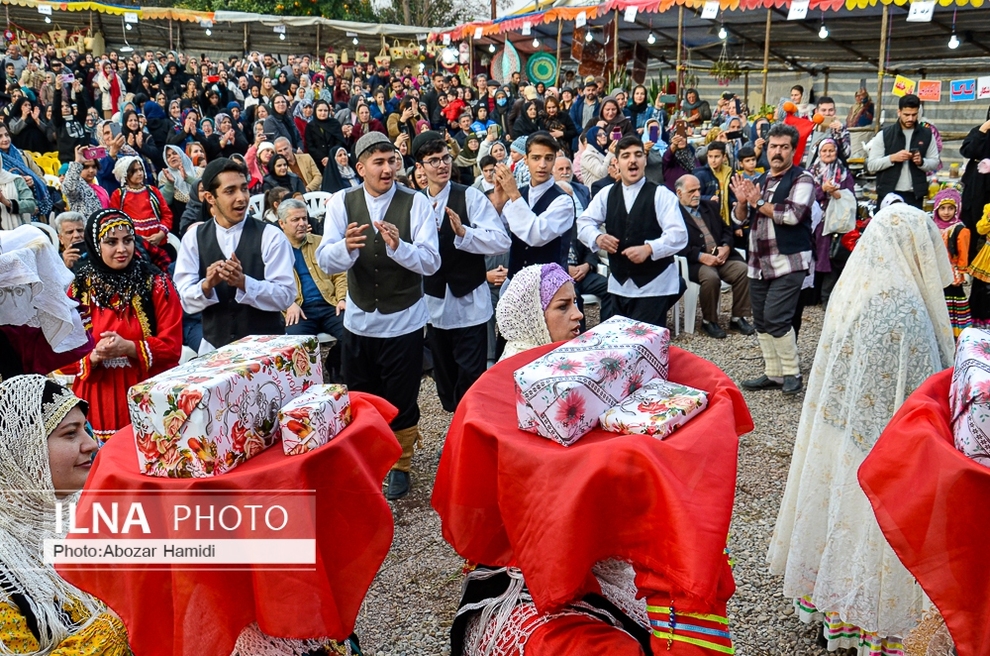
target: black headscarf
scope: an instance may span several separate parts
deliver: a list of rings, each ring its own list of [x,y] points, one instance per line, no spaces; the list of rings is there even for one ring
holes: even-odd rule
[[[84,236],[87,256],[77,273],[74,285],[74,298],[82,304],[91,304],[123,314],[136,300],[149,324],[150,334],[155,334],[157,327],[153,296],[153,289],[157,283],[164,285],[167,295],[169,287],[165,273],[148,259],[147,252],[143,249],[135,232],[133,220],[123,211],[115,209],[105,209],[93,213],[88,220]],[[114,270],[103,261],[100,246],[100,239],[115,228],[123,228],[136,238],[134,254],[126,269]]]

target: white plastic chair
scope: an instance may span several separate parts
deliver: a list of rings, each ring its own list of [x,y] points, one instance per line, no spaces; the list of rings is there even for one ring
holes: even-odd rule
[[[327,205],[332,195],[331,193],[322,191],[312,191],[304,194],[303,198],[306,203],[308,213],[310,218],[316,218],[323,217],[326,212]]]
[[[247,215],[258,220],[264,220],[263,214],[264,204],[264,194],[256,194],[250,197]]]
[[[180,249],[181,245],[181,241],[178,236],[170,232],[167,235],[166,240],[167,244],[171,245],[175,250],[177,254]]]
[[[686,290],[681,299],[684,304],[684,331],[692,335],[695,331],[695,325],[696,315],[700,294],[700,284],[692,282],[689,278],[688,263],[685,257],[679,256],[675,256],[680,274],[686,283]],[[679,311],[675,304],[675,327],[679,318]]]

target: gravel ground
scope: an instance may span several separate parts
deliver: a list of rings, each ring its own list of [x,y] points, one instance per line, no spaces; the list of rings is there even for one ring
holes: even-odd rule
[[[356,628],[365,654],[377,656],[449,655],[448,631],[459,599],[462,560],[442,538],[439,518],[430,506],[431,489],[451,415],[440,408],[431,379],[424,379],[420,394],[422,445],[413,458],[413,490],[407,498],[392,504],[396,527],[393,545],[365,600]],[[803,396],[788,398],[776,391],[744,393],[757,428],[740,439],[738,478],[729,546],[736,560],[735,575],[737,590],[728,607],[737,655],[820,655],[828,653],[815,645],[815,630],[796,619],[789,600],[783,598],[781,578],[769,574],[765,558],[787,477]],[[700,331],[700,311],[697,330],[693,336],[682,332],[673,343],[717,364],[736,382],[762,374],[762,359],[755,337],[745,337],[730,331],[727,340],[713,340]],[[806,308],[799,343],[802,370],[807,376],[820,333],[822,313],[820,306]],[[722,295],[722,324],[727,322],[729,295]],[[590,308],[589,325],[597,323],[597,308]]]

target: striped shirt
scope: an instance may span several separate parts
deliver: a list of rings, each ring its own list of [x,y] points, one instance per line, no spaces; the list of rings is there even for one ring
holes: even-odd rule
[[[792,187],[786,201],[772,206],[774,210],[772,219],[754,208],[749,208],[750,232],[749,238],[748,277],[755,279],[772,279],[779,278],[798,271],[806,271],[810,268],[812,260],[812,249],[790,254],[781,254],[777,246],[776,225],[798,226],[805,214],[810,212],[811,205],[815,202],[815,186],[812,176],[806,170],[794,179]],[[761,198],[770,203],[777,187],[783,177],[783,173],[777,176],[768,174]]]

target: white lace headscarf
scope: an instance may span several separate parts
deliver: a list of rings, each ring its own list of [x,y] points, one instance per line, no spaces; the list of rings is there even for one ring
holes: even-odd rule
[[[538,264],[523,268],[512,278],[497,304],[496,317],[499,332],[508,341],[501,359],[507,358],[526,350],[551,343],[551,338],[546,322],[544,312],[550,300],[559,288],[571,278],[558,264]]]
[[[51,393],[56,386],[41,375],[24,375],[0,382],[0,492],[4,500],[0,507],[0,590],[8,602],[14,594],[23,595],[37,620],[39,650],[31,654],[48,654],[63,641],[95,621],[105,608],[99,601],[62,579],[52,566],[43,563],[43,540],[63,538],[55,532],[55,510],[56,496],[50,471],[47,438],[71,410],[82,402],[69,390],[62,387]],[[81,612],[79,622],[73,622],[62,609],[69,606]],[[65,503],[78,499],[79,492],[61,500]],[[12,653],[0,642],[0,654]],[[49,399],[45,399],[45,384],[49,385]]]

